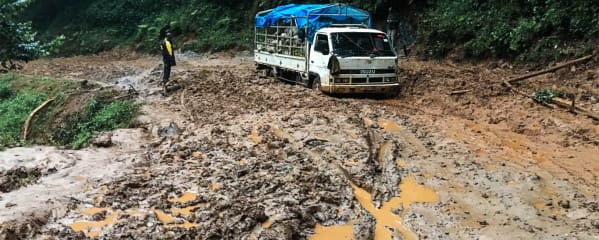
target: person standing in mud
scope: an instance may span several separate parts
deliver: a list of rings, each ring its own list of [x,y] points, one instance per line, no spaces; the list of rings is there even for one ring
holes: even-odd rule
[[[162,41],[160,47],[162,55],[164,68],[163,74],[162,83],[165,89],[166,89],[166,83],[169,81],[171,73],[171,68],[172,66],[176,66],[175,54],[174,53],[172,41],[171,33],[167,32],[166,35]]]
[[[396,11],[391,7],[389,7],[388,12],[388,14],[386,22],[387,34],[391,41],[392,46],[395,47],[395,45],[397,34],[397,30],[399,21],[399,17]]]

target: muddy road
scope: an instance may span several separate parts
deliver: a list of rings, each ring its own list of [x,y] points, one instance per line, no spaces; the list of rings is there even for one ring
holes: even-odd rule
[[[116,137],[115,146],[107,149],[90,148],[70,153],[83,155],[96,151],[107,151],[113,154],[93,154],[95,158],[79,157],[68,166],[47,171],[52,154],[43,154],[39,164],[27,165],[28,150],[9,150],[1,154],[15,158],[11,166],[1,166],[4,174],[17,167],[42,169],[43,175],[36,183],[0,194],[0,238],[67,239],[97,238],[102,239],[597,239],[599,235],[598,177],[599,173],[599,128],[596,122],[558,108],[550,109],[507,91],[497,84],[506,77],[520,73],[506,64],[463,64],[401,60],[403,92],[397,99],[377,100],[365,98],[331,97],[255,74],[250,55],[182,55],[173,75],[173,90],[164,98],[157,84],[160,75],[159,58],[132,54],[120,56],[112,52],[100,55],[36,61],[27,65],[23,73],[92,81],[115,87],[134,88],[145,105],[138,124],[137,134],[128,134],[125,141]],[[585,108],[599,109],[599,67],[594,60],[578,67],[532,79],[518,87],[528,91],[556,84],[579,91]],[[70,175],[73,182],[84,182],[67,190],[47,188],[49,184],[63,186]],[[32,206],[19,199],[24,195],[43,199]],[[473,89],[467,94],[451,96],[446,92],[461,89]],[[95,170],[89,159],[109,167],[104,172]]]

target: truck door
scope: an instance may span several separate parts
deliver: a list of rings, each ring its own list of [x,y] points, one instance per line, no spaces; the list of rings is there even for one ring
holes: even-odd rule
[[[328,62],[330,55],[330,48],[328,36],[324,34],[317,34],[313,45],[310,57],[310,63],[309,68],[310,72],[317,73],[320,77],[321,84],[328,85],[329,81],[329,71],[327,67]]]

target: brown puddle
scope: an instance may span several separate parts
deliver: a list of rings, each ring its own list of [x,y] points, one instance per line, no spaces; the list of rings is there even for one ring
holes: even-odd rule
[[[191,212],[198,208],[206,206],[206,204],[198,204],[196,205],[184,208],[178,209],[180,208],[175,208],[171,209],[171,213],[174,214],[179,214],[187,216],[191,215]]]
[[[220,185],[216,182],[212,182],[211,185],[211,189],[209,189],[213,192],[219,189],[220,189]]]
[[[261,142],[261,138],[258,134],[258,132],[256,128],[252,129],[251,133],[248,137],[250,140],[256,144],[259,144]]]
[[[267,229],[271,227],[269,226],[271,226],[273,222],[269,219],[270,220],[267,220],[261,224],[261,226],[263,229]]]
[[[352,184],[352,188],[354,189],[354,194],[359,203],[376,219],[375,232],[374,240],[392,239],[392,232],[386,228],[388,227],[393,228],[398,231],[408,240],[415,239],[415,237],[413,233],[402,225],[402,218],[399,216],[392,213],[393,209],[403,206],[402,214],[406,212],[411,204],[417,202],[436,202],[438,199],[438,195],[431,189],[417,184],[414,177],[410,175],[410,177],[403,179],[399,186],[400,190],[400,197],[395,197],[384,203],[380,209],[377,209],[372,202],[372,197],[370,193]]]
[[[169,198],[168,201],[172,203],[187,203],[192,201],[196,199],[199,194],[191,192],[185,192],[181,197],[177,198]]]
[[[159,221],[161,221],[163,223],[171,223],[176,221],[176,219],[174,217],[170,216],[159,210],[154,210],[155,213]]]
[[[401,130],[400,126],[396,123],[392,121],[387,119],[379,118],[378,120],[378,124],[382,129],[386,131],[393,132],[399,131]]]
[[[342,225],[326,227],[319,224],[316,225],[315,230],[315,234],[308,239],[312,240],[333,240],[331,239],[340,240],[352,240],[354,237],[353,227],[354,223],[353,221],[345,225]]]
[[[108,209],[104,209],[94,208],[92,209],[85,210],[81,212],[87,215],[91,215],[105,211],[109,211],[111,212],[104,220],[100,221],[84,221],[76,222],[70,225],[71,229],[76,232],[80,232],[87,229],[98,228],[106,227],[115,223],[118,217],[119,213],[115,211]],[[86,233],[86,237],[94,237],[98,236],[103,232],[98,230],[93,230],[95,231],[90,231]]]
[[[83,214],[88,215],[92,215],[106,211],[111,211],[111,209],[107,208],[89,208],[91,209],[86,209],[79,211]]]

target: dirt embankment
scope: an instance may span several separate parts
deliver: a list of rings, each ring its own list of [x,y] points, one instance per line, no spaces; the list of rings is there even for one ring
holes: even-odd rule
[[[557,109],[545,109],[528,100],[511,94],[496,83],[514,72],[510,68],[413,61],[402,62],[404,92],[400,98],[389,100],[334,98],[256,75],[250,58],[184,56],[175,70],[174,79],[181,88],[162,99],[155,83],[159,77],[158,61],[144,56],[107,62],[103,56],[33,62],[26,70],[67,77],[69,69],[78,69],[77,78],[90,78],[110,84],[126,78],[141,90],[146,116],[142,118],[150,142],[143,151],[143,158],[136,161],[127,174],[104,181],[89,182],[87,194],[69,202],[64,214],[49,217],[33,231],[44,239],[117,238],[176,239],[325,239],[330,236],[341,239],[503,239],[557,239],[568,237],[590,239],[599,235],[599,209],[596,198],[597,156],[597,124],[589,120]],[[597,65],[587,64],[581,69],[562,74],[576,78],[597,74]],[[446,91],[472,87],[473,93],[447,97]],[[596,109],[595,94],[582,103]],[[121,74],[116,66],[126,66],[131,72]],[[559,71],[546,81],[558,82]],[[524,85],[522,89],[531,90],[535,86]]]

